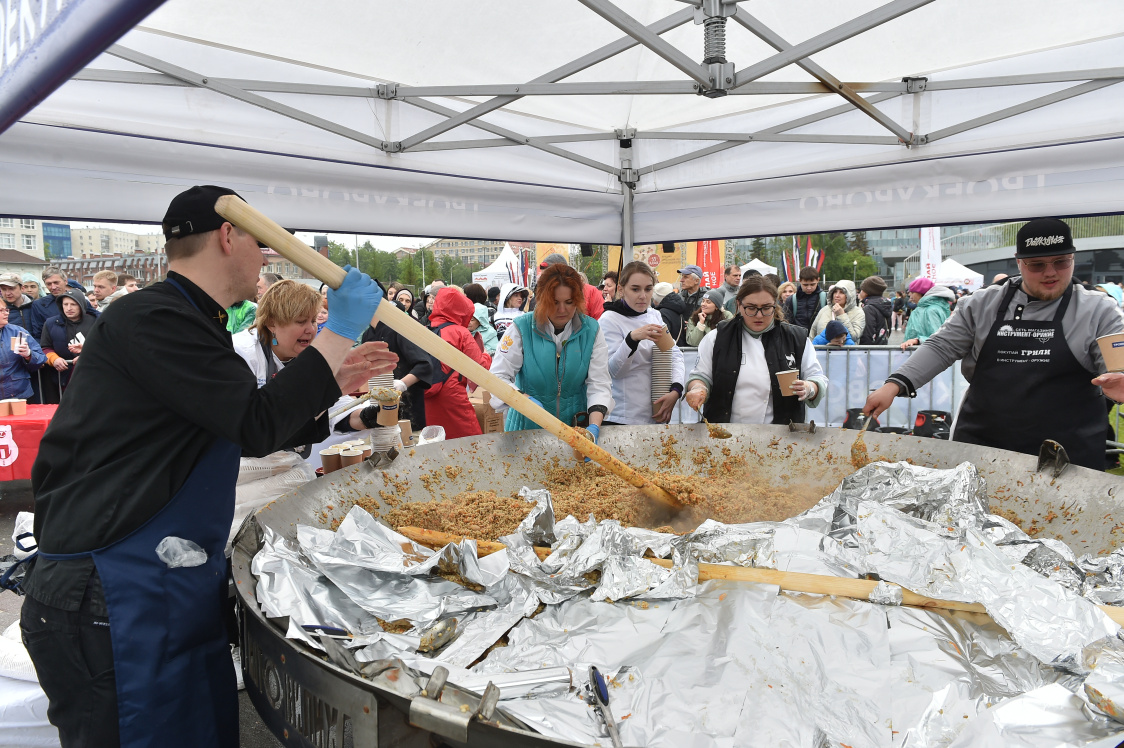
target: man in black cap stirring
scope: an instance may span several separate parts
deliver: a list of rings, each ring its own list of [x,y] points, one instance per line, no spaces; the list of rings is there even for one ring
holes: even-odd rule
[[[373,280],[351,268],[338,291],[329,291],[331,317],[312,345],[259,390],[255,377],[233,348],[224,309],[254,296],[264,257],[255,238],[221,218],[213,208],[218,197],[235,193],[223,187],[194,187],[173,199],[163,222],[169,268],[166,280],[117,300],[91,330],[65,398],[43,438],[32,474],[38,554],[25,583],[26,597],[21,616],[22,637],[49,700],[48,718],[59,730],[62,746],[238,746],[236,681],[224,621],[228,573],[224,550],[232,517],[240,452],[262,456],[289,445],[316,441],[328,434],[324,412],[339,396],[373,375],[391,370],[396,357],[378,342],[352,349],[352,343],[368,325],[383,293]],[[103,419],[104,408],[129,402],[130,419]],[[99,422],[99,439],[87,438],[89,424]]]
[[[954,315],[866,400],[863,413],[879,415],[900,395],[916,396],[916,390],[958,360],[970,387],[958,413],[952,439],[1036,455],[1044,440],[1051,439],[1063,445],[1072,463],[1098,470],[1104,470],[1106,411],[1104,397],[1092,379],[1106,371],[1096,338],[1124,330],[1124,321],[1110,296],[1086,290],[1073,282],[1074,247],[1069,226],[1059,219],[1047,218],[1031,220],[1017,234],[1016,257],[1021,276],[1011,277],[959,301]]]

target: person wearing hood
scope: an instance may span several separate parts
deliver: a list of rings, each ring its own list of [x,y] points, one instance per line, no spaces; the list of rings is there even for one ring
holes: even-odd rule
[[[674,292],[673,286],[665,281],[655,284],[652,297],[652,305],[660,313],[669,332],[675,340],[676,344],[681,346],[686,345],[686,332],[687,328],[686,313],[686,305],[681,296]]]
[[[956,299],[951,290],[944,286],[936,285],[929,278],[915,278],[908,287],[910,299],[917,306],[911,313],[904,332],[904,341],[901,346],[902,350],[923,343],[940,329],[951,315],[951,305]]]
[[[721,322],[732,318],[736,315],[722,307],[722,291],[715,289],[706,292],[699,307],[688,322],[685,336],[687,345],[698,346],[707,334],[718,327]]]
[[[648,424],[669,422],[675,405],[682,394],[685,370],[682,351],[676,345],[671,348],[671,383],[666,392],[653,401],[652,380],[652,360],[655,343],[665,334],[663,316],[650,306],[656,279],[654,272],[644,261],[632,261],[620,271],[619,299],[606,305],[605,312],[599,322],[603,330],[609,355],[608,367],[612,380],[613,408],[605,424]]]
[[[584,281],[577,271],[563,263],[553,263],[541,274],[535,291],[536,303],[534,312],[520,317],[508,328],[491,368],[492,373],[539,402],[547,411],[568,425],[579,425],[580,417],[588,414],[588,430],[596,443],[603,420],[613,407],[612,388],[608,366],[608,348],[599,322],[585,313]],[[540,427],[515,410],[508,410],[505,420],[505,432]],[[498,411],[507,407],[493,395],[490,405]]]
[[[958,361],[969,386],[954,423],[951,438],[956,441],[1036,455],[1047,438],[1063,445],[1071,463],[1099,471],[1105,468],[1106,407],[1104,395],[1119,400],[1124,374],[1108,373],[1096,338],[1124,331],[1124,320],[1112,299],[1073,284],[1074,246],[1069,226],[1061,220],[1048,218],[1029,221],[1017,231],[1015,259],[1021,274],[978,291],[960,301],[956,313],[920,347],[867,399],[863,413],[878,416],[900,395],[916,396],[916,390]]]
[[[439,371],[435,370],[433,380],[425,395],[425,412],[427,425],[438,425],[444,428],[447,439],[478,435],[482,433],[474,408],[468,399],[467,390],[470,381],[442,363]],[[430,329],[456,348],[487,369],[491,366],[492,357],[483,351],[468,328],[475,311],[474,305],[458,287],[444,287],[437,291],[433,309],[429,319]]]
[[[859,295],[861,306],[865,316],[865,326],[858,343],[862,345],[884,345],[888,343],[893,321],[894,314],[892,302],[883,296],[887,286],[884,280],[878,274],[865,278],[860,286]]]
[[[71,375],[70,368],[76,365],[85,341],[96,319],[86,313],[87,302],[81,290],[70,288],[61,295],[54,298],[59,313],[45,321],[39,342],[47,359],[47,364],[57,372],[57,386],[45,382],[43,395],[45,402],[53,402],[56,395],[60,397],[68,385]]]
[[[860,339],[865,328],[866,320],[864,310],[857,305],[857,297],[854,283],[849,280],[839,280],[829,291],[827,297],[827,304],[819,310],[809,331],[809,337],[814,338],[824,331],[828,322],[834,319],[844,324],[853,340]]]
[[[525,312],[529,293],[525,287],[512,283],[506,283],[501,286],[498,302],[498,308],[494,316],[494,324],[497,334],[501,339],[508,328],[517,318]]]
[[[22,291],[22,278],[17,273],[2,273],[0,277],[0,293],[9,312],[8,324],[17,326],[28,332],[32,305],[34,300]]]
[[[57,267],[47,267],[42,274],[43,283],[47,290],[47,294],[33,301],[28,320],[28,329],[36,339],[41,339],[44,323],[50,318],[59,314],[57,299],[70,288],[79,290],[82,296],[81,304],[87,314],[95,317],[99,314],[89,303],[85,297],[86,289],[75,281],[67,279],[66,274]]]
[[[699,346],[697,365],[688,378],[686,402],[712,423],[788,424],[805,422],[808,406],[815,407],[826,394],[828,383],[805,328],[783,322],[783,311],[778,302],[776,287],[762,276],[753,276],[741,284],[736,298],[739,311],[738,317],[723,322],[705,336]],[[786,392],[781,389],[776,373],[797,370],[797,377]]]
[[[23,293],[29,297],[33,301],[41,297],[41,293],[39,281],[33,273],[25,273],[21,275]]]
[[[469,325],[469,331],[480,338],[484,352],[493,357],[499,345],[499,338],[490,320],[490,309],[483,303],[474,303],[474,313]]]

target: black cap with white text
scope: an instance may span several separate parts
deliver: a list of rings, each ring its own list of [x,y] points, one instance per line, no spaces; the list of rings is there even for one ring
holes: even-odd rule
[[[1030,221],[1019,230],[1017,236],[1015,257],[1020,259],[1069,254],[1075,251],[1070,228],[1064,221],[1054,218],[1038,218]]]

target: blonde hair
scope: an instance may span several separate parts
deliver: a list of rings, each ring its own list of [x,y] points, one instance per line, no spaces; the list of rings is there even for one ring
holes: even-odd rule
[[[114,271],[108,270],[104,270],[96,273],[93,277],[93,281],[103,280],[107,281],[112,285],[117,285],[118,276]]]
[[[298,320],[314,320],[323,303],[321,295],[310,286],[291,280],[283,280],[269,286],[258,305],[253,329],[257,331],[259,338],[267,334],[272,335],[272,329],[292,323]]]

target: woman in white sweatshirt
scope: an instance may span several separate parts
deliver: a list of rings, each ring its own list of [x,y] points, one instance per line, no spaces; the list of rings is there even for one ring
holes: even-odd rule
[[[672,376],[668,392],[652,402],[652,351],[665,330],[662,315],[650,306],[656,279],[655,274],[645,262],[633,261],[621,270],[618,287],[621,298],[605,305],[605,310],[599,321],[609,353],[609,373],[612,378],[612,397],[615,405],[605,424],[640,424],[667,423],[682,392],[685,372],[682,353],[677,346],[672,348]]]

